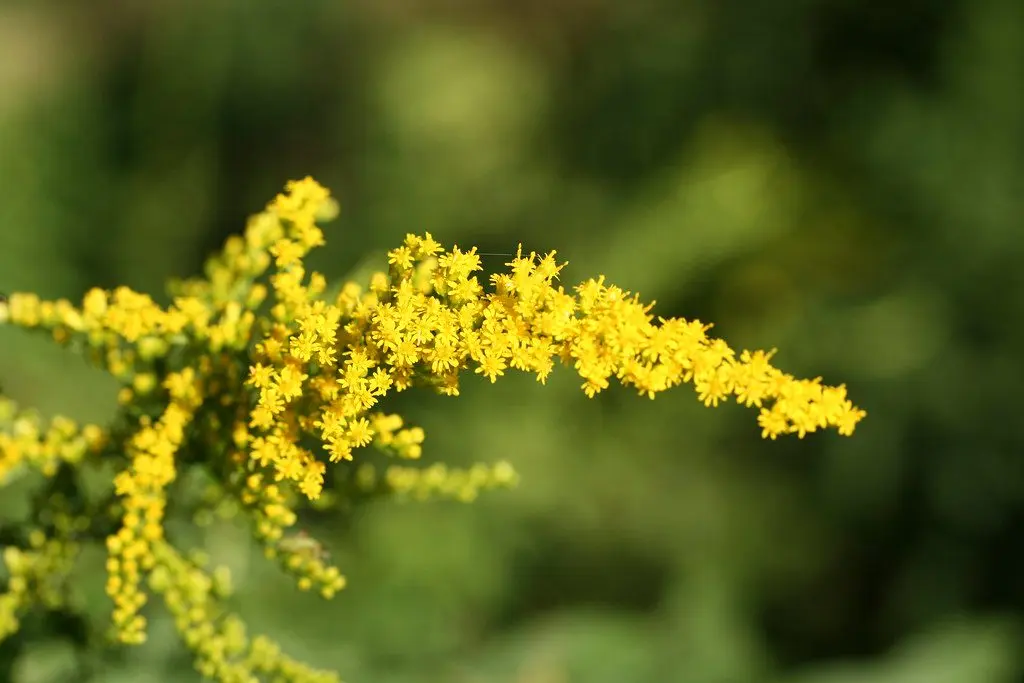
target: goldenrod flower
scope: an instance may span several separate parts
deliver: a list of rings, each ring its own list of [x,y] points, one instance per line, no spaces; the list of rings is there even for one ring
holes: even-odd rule
[[[25,548],[8,547],[3,554],[11,577],[0,599],[0,640],[17,630],[19,615],[35,604],[50,606],[61,602],[81,534],[108,534],[107,592],[113,602],[113,634],[125,644],[144,641],[147,621],[140,611],[152,594],[162,596],[202,675],[224,681],[251,681],[262,675],[289,681],[335,681],[333,673],[314,671],[288,658],[265,636],[249,637],[242,622],[222,606],[231,582],[224,568],[207,569],[200,555],[171,547],[164,530],[169,485],[195,465],[217,476],[196,519],[214,514],[246,514],[258,541],[303,590],[315,589],[329,599],[346,581],[315,540],[289,533],[301,501],[321,498],[330,466],[358,460],[353,483],[361,489],[383,489],[400,498],[448,498],[469,502],[484,490],[515,485],[517,477],[509,462],[455,469],[439,463],[414,468],[424,451],[424,430],[382,410],[388,395],[419,385],[456,397],[462,372],[479,374],[492,382],[512,371],[531,372],[543,384],[559,363],[578,373],[583,394],[591,398],[616,382],[648,397],[687,383],[707,407],[730,401],[758,409],[757,423],[766,439],[830,428],[849,436],[865,414],[848,399],[845,387],[796,378],[772,366],[773,352],[734,350],[702,321],[658,318],[638,296],[596,277],[567,290],[557,280],[565,263],[520,249],[504,271],[480,282],[480,260],[475,248],[446,250],[430,235],[409,235],[388,256],[388,272],[374,273],[366,288],[346,282],[328,297],[325,277],[305,270],[305,255],[325,241],[317,222],[338,213],[327,190],[309,178],[292,182],[207,264],[204,278],[171,283],[172,306],[161,308],[150,296],[125,288],[89,290],[78,309],[68,301],[46,302],[29,293],[0,300],[0,322],[46,330],[58,343],[74,345],[121,382],[119,417],[111,430],[58,418],[47,423],[0,397],[0,485],[12,482],[28,467],[51,477],[63,469],[101,462],[117,466],[112,498],[98,510],[67,512],[68,502],[55,497],[34,514],[49,525],[33,531]],[[369,445],[393,458],[378,471],[363,449]]]

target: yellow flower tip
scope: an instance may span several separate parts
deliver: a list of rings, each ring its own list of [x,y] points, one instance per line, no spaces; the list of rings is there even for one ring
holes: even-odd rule
[[[340,214],[340,205],[334,198],[328,196],[320,205],[315,216],[316,220],[320,222],[328,222],[334,220]]]
[[[518,481],[518,475],[513,466],[508,461],[500,461],[494,464],[492,471],[493,481],[498,485],[515,485]]]
[[[290,266],[298,264],[306,253],[306,249],[299,243],[286,238],[278,239],[270,248],[269,251],[275,258],[275,265],[280,268],[284,268]]]
[[[136,374],[132,381],[133,388],[137,394],[144,395],[153,391],[156,387],[157,383],[157,379],[155,375],[151,373]]]

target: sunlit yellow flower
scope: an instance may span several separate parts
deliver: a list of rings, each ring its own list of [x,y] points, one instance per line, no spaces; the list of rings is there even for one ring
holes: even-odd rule
[[[599,277],[567,289],[557,281],[565,263],[519,249],[505,271],[480,282],[480,259],[475,249],[446,251],[430,234],[409,236],[388,254],[388,272],[373,273],[367,287],[343,282],[331,296],[325,276],[306,270],[305,256],[325,240],[317,222],[337,214],[337,203],[312,178],[292,182],[206,265],[205,277],[170,284],[173,305],[163,308],[149,296],[124,287],[89,290],[80,307],[19,292],[0,302],[0,323],[42,329],[60,344],[74,344],[119,381],[120,414],[114,430],[58,418],[48,422],[0,397],[0,484],[10,483],[29,467],[48,477],[86,462],[113,466],[114,503],[98,517],[64,512],[57,498],[48,502],[55,533],[33,530],[25,547],[4,548],[9,590],[0,596],[0,640],[18,630],[20,617],[31,605],[59,606],[77,554],[76,533],[102,523],[116,529],[107,538],[106,591],[111,600],[113,634],[125,644],[143,643],[147,627],[142,610],[152,595],[161,595],[201,674],[222,681],[250,681],[255,676],[305,683],[337,679],[291,660],[264,636],[251,636],[222,603],[231,583],[224,568],[207,569],[202,555],[172,547],[163,526],[174,482],[195,466],[216,479],[195,518],[244,514],[264,552],[295,577],[297,587],[332,597],[346,582],[326,553],[310,552],[290,531],[301,501],[329,500],[329,470],[356,460],[355,486],[413,498],[443,497],[468,503],[485,490],[515,485],[517,477],[510,463],[453,468],[438,463],[416,468],[424,451],[425,431],[381,410],[389,395],[417,385],[458,397],[461,373],[478,374],[493,382],[511,371],[531,372],[543,384],[560,363],[578,374],[584,395],[592,397],[617,383],[650,398],[685,383],[707,407],[731,400],[756,410],[763,438],[806,434],[830,427],[848,436],[866,414],[848,399],[846,387],[796,378],[771,365],[774,352],[737,350],[709,334],[712,326],[697,320],[655,318],[653,305]],[[364,457],[369,445],[392,458],[379,470]]]

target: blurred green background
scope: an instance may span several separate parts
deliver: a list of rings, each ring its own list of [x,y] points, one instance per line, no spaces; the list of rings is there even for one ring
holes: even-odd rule
[[[410,392],[389,405],[427,429],[426,461],[512,460],[523,476],[520,488],[473,505],[376,503],[354,515],[308,518],[350,577],[350,588],[329,604],[297,592],[251,549],[243,529],[215,525],[204,540],[235,572],[240,613],[299,657],[340,671],[350,683],[743,683],[999,683],[1024,676],[1024,468],[1019,395],[1024,379],[1024,4],[1017,0],[905,0],[887,5],[846,0],[506,0],[198,1],[0,4],[0,288],[77,298],[90,286],[128,285],[161,296],[166,277],[199,273],[204,258],[291,179],[311,173],[339,196],[344,210],[311,265],[339,278],[415,231],[489,252],[556,249],[569,262],[563,283],[598,275],[657,302],[656,313],[708,320],[736,347],[780,348],[776,364],[795,374],[844,383],[869,415],[851,440],[829,433],[762,443],[753,411],[732,405],[705,410],[686,386],[650,402],[618,387],[588,401],[568,370],[543,387],[527,376],[468,382],[460,400]],[[81,418],[102,419],[114,409],[113,386],[77,359],[9,329],[0,336],[0,383],[17,400]],[[149,644],[97,660],[94,680],[137,683],[196,680],[169,623],[156,611]],[[21,683],[68,681],[77,664],[66,632],[52,624],[4,651],[3,675]],[[99,550],[82,566],[86,602],[98,621],[107,615]]]

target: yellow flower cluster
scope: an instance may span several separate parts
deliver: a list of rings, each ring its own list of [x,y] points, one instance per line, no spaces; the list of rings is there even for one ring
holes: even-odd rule
[[[7,483],[29,469],[36,469],[49,477],[53,476],[61,463],[77,464],[85,458],[86,454],[98,452],[105,443],[105,432],[95,425],[87,425],[80,429],[74,421],[61,416],[54,418],[45,428],[39,415],[28,412],[18,412],[15,404],[0,395],[0,485]]]
[[[170,545],[161,541],[152,546],[155,568],[149,576],[149,586],[155,592],[162,594],[174,618],[177,629],[183,636],[186,645],[196,653],[196,668],[207,679],[231,683],[249,683],[263,678],[286,681],[303,681],[307,683],[331,683],[338,680],[333,673],[315,670],[282,654],[277,646],[265,636],[248,637],[245,623],[235,615],[225,612],[220,601],[230,595],[230,577],[222,567],[210,574],[204,570],[207,558],[197,552],[187,559]]]
[[[41,529],[33,529],[28,536],[27,548],[9,546],[3,549],[3,560],[9,574],[7,589],[0,597],[0,641],[18,631],[21,613],[32,604],[39,604],[52,610],[63,607],[67,604],[67,582],[79,549],[76,544],[47,537]]]
[[[43,525],[24,549],[9,548],[4,557],[12,577],[0,601],[0,637],[14,631],[20,611],[53,598],[46,575],[66,580],[63,558],[77,548],[76,538],[105,539],[114,636],[124,643],[142,643],[147,632],[143,608],[150,593],[162,595],[202,675],[221,681],[335,680],[288,659],[265,637],[248,638],[243,624],[221,606],[230,584],[222,569],[207,570],[203,562],[176,549],[164,534],[169,488],[189,467],[200,467],[217,477],[195,519],[219,510],[241,511],[267,554],[296,577],[298,587],[332,597],[346,582],[315,539],[289,532],[299,506],[345,484],[420,499],[435,496],[471,501],[483,490],[515,485],[517,476],[509,463],[479,464],[466,469],[387,463],[378,468],[361,449],[371,447],[405,463],[421,458],[424,432],[380,408],[387,395],[418,385],[457,397],[461,372],[469,369],[493,382],[510,369],[534,373],[543,384],[558,361],[577,370],[587,397],[608,388],[613,378],[649,397],[676,385],[690,382],[703,402],[710,407],[731,398],[758,409],[762,436],[803,435],[829,426],[848,436],[865,413],[848,401],[845,388],[792,377],[770,365],[771,353],[733,350],[698,321],[656,319],[638,297],[596,278],[568,292],[556,283],[561,268],[554,256],[517,253],[507,272],[491,276],[488,289],[479,281],[480,261],[476,251],[446,250],[429,235],[411,235],[388,255],[388,271],[373,274],[366,288],[347,282],[329,295],[325,276],[305,270],[305,255],[325,241],[318,222],[334,217],[338,208],[325,189],[308,178],[290,184],[207,264],[204,278],[172,283],[169,307],[125,287],[87,292],[80,308],[67,301],[46,302],[31,294],[15,294],[0,304],[0,322],[47,331],[57,342],[79,350],[122,382],[119,416],[108,430],[59,418],[47,425],[0,399],[0,485],[11,482],[14,473],[32,468],[53,479],[62,469],[92,465],[117,467],[109,496],[77,507],[70,523]]]
[[[479,495],[480,491],[489,488],[514,485],[518,477],[509,463],[501,462],[493,466],[479,463],[467,469],[451,469],[442,463],[438,463],[424,469],[391,465],[386,469],[385,478],[389,488],[394,492],[423,500],[433,497],[455,499],[464,502],[471,502]],[[364,477],[374,477],[375,473],[366,469]]]
[[[165,489],[176,477],[175,453],[183,442],[186,429],[201,401],[200,385],[192,368],[185,368],[180,372],[171,372],[164,383],[170,401],[155,425],[146,417],[140,418],[140,428],[127,443],[130,465],[114,478],[115,493],[121,498],[124,511],[120,531],[106,539],[109,556],[107,563],[108,577],[107,592],[115,603],[113,621],[122,641],[129,643],[139,643],[145,640],[145,618],[138,613],[147,600],[140,588],[143,571],[153,570],[156,560],[152,545],[164,538],[163,520],[167,499]]]

